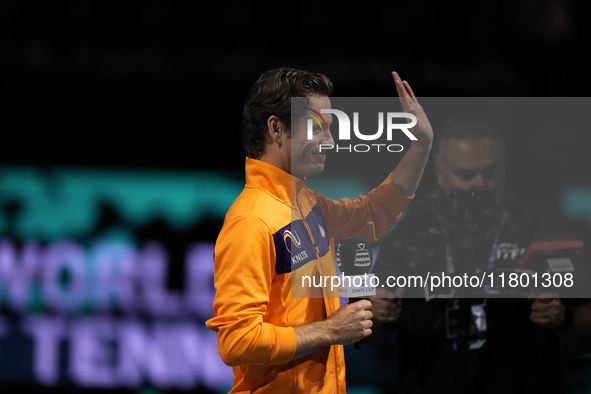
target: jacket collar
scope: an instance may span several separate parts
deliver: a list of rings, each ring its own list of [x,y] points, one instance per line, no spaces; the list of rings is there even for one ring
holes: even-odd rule
[[[305,185],[306,178],[303,180],[292,175],[271,164],[259,160],[253,159],[247,157],[245,168],[247,186],[255,187],[269,192],[284,202],[289,205],[293,205],[291,199],[292,193],[295,197]]]

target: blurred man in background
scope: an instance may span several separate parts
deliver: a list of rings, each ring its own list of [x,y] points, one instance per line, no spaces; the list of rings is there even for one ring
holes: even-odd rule
[[[338,291],[317,295],[293,294],[292,280],[303,275],[320,276],[335,275],[334,245],[342,238],[355,235],[374,241],[389,230],[413,196],[423,172],[431,146],[432,129],[410,86],[394,72],[393,76],[404,110],[416,116],[418,123],[412,130],[416,138],[398,165],[382,184],[365,196],[352,200],[332,201],[305,187],[306,177],[320,173],[324,167],[325,156],[319,149],[320,144],[335,144],[327,127],[315,126],[312,138],[307,138],[305,116],[301,108],[319,113],[323,109],[330,109],[331,82],[324,75],[291,69],[277,69],[264,73],[254,85],[244,109],[243,141],[247,152],[245,189],[229,210],[215,248],[215,284],[214,317],[207,322],[208,327],[217,332],[218,350],[225,363],[234,367],[234,392],[296,393],[345,392],[345,369],[342,345],[356,342],[371,334],[371,303],[366,300],[340,307]],[[332,120],[330,114],[324,117],[329,126]],[[292,110],[293,101],[302,104]],[[302,103],[293,97],[305,98]]]
[[[396,328],[398,335],[399,388],[401,393],[559,393],[563,391],[563,372],[560,344],[573,353],[590,351],[591,312],[586,300],[562,300],[555,295],[543,294],[532,295],[529,299],[487,299],[486,294],[474,299],[457,288],[432,292],[426,288],[378,289],[378,298],[371,299],[375,334],[367,339],[379,344]],[[569,235],[561,223],[539,209],[510,201],[505,194],[506,172],[505,165],[506,147],[504,135],[495,125],[468,116],[453,123],[442,136],[435,158],[435,171],[442,193],[435,199],[415,200],[410,207],[408,216],[398,224],[382,245],[376,265],[382,283],[387,275],[426,275],[427,271],[457,274],[515,269],[521,256],[533,239],[562,238]],[[466,328],[462,327],[461,305],[465,305],[469,315]],[[470,211],[477,216],[466,219]]]

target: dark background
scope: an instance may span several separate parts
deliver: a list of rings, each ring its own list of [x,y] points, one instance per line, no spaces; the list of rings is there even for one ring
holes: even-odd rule
[[[393,69],[410,82],[418,97],[475,96],[586,96],[591,88],[588,74],[591,56],[588,50],[589,8],[584,1],[455,1],[343,2],[338,6],[261,1],[245,2],[88,1],[4,1],[0,2],[0,60],[2,67],[2,120],[4,132],[2,162],[18,164],[176,168],[213,168],[242,169],[244,155],[239,142],[241,108],[251,83],[266,69],[283,66],[299,67],[326,74],[334,81],[336,97],[396,95],[389,73]]]
[[[590,7],[583,1],[457,1],[343,2],[337,7],[323,3],[282,5],[268,1],[239,2],[93,1],[0,1],[0,23],[4,32],[0,39],[2,140],[1,164],[57,166],[176,169],[223,169],[241,177],[245,156],[240,144],[241,108],[252,82],[269,68],[291,66],[327,74],[335,84],[334,97],[384,97],[397,95],[389,72],[395,70],[410,83],[418,97],[518,97],[587,96],[591,88],[591,54],[588,49]],[[581,130],[558,130],[560,135],[541,133],[533,128],[512,135],[512,171],[521,171],[510,187],[527,192],[526,182],[549,185],[555,191],[566,183],[586,182],[580,171],[590,167],[591,161],[586,151],[591,142],[591,134]],[[427,172],[422,187],[429,187],[435,181],[431,170]],[[542,203],[557,205],[557,193],[550,193]],[[537,189],[526,197],[540,198]]]
[[[321,72],[333,79],[335,96],[392,96],[396,94],[390,73],[393,69],[410,82],[418,97],[541,96],[586,97],[591,90],[591,56],[588,46],[590,8],[585,1],[545,1],[523,0],[449,1],[341,2],[337,5],[266,1],[180,2],[166,1],[30,1],[0,0],[0,115],[2,131],[0,165],[37,166],[50,171],[53,166],[88,168],[199,170],[223,170],[241,180],[245,156],[240,143],[241,109],[251,84],[265,69],[286,66]],[[522,130],[512,137],[511,162],[518,174],[511,178],[511,188],[558,211],[559,192],[568,184],[588,184],[590,134],[585,130],[565,130],[561,137]],[[199,226],[203,239],[214,240],[220,222]],[[581,219],[570,223],[577,236],[589,238],[589,228]],[[435,182],[432,171],[427,171],[420,191],[430,190]],[[582,372],[573,380],[581,381]]]

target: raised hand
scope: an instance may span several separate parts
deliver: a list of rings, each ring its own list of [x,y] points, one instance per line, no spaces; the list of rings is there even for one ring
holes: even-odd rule
[[[417,125],[410,129],[413,135],[417,138],[417,142],[422,146],[430,149],[433,139],[433,130],[429,121],[422,107],[419,103],[413,91],[408,82],[401,79],[397,72],[393,71],[392,74],[404,113],[405,112],[415,115],[417,119]]]

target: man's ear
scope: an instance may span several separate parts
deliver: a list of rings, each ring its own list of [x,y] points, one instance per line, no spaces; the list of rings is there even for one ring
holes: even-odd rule
[[[267,136],[272,142],[279,143],[281,142],[282,125],[278,117],[273,115],[268,118],[267,125]]]

